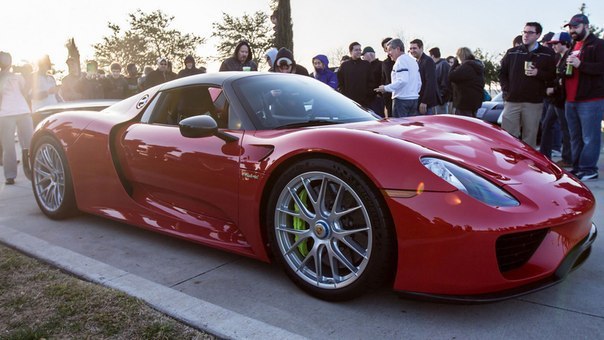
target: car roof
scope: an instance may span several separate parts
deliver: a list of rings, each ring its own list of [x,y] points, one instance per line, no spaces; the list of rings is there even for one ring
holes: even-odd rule
[[[186,86],[204,83],[219,84],[223,84],[228,81],[233,81],[239,79],[248,77],[269,76],[293,76],[290,74],[286,74],[266,72],[258,72],[254,71],[250,72],[238,71],[228,71],[226,72],[219,72],[199,74],[177,79],[160,85],[160,91]]]

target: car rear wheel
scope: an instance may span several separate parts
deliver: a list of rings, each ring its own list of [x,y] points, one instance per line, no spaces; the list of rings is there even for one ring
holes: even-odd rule
[[[43,136],[36,144],[33,150],[34,154],[32,168],[32,185],[35,198],[39,207],[46,216],[55,219],[61,219],[69,216],[73,214],[77,211],[70,170],[67,163],[63,149],[59,142],[49,136]]]
[[[327,159],[312,159],[298,163],[284,172],[276,183],[270,197],[267,213],[271,248],[288,275],[299,287],[311,294],[322,299],[334,301],[350,299],[363,293],[369,288],[379,286],[390,278],[392,273],[394,234],[391,222],[378,191],[351,167]]]

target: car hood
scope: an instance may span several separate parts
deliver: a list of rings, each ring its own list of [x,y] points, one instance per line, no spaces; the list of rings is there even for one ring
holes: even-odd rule
[[[449,115],[439,115],[435,116],[423,116],[400,119],[383,120],[376,123],[357,126],[355,128],[369,131],[394,138],[423,147],[426,153],[420,156],[431,156],[450,160],[474,171],[502,185],[513,185],[523,183],[540,183],[556,181],[563,174],[562,170],[538,152],[526,144],[511,136],[502,129],[476,119]]]

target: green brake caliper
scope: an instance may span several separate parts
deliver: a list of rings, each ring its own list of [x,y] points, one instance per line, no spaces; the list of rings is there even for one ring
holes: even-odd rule
[[[293,217],[293,226],[295,230],[306,230],[306,224],[303,219],[297,217]],[[309,253],[307,245],[307,241],[298,244],[298,249],[302,256],[306,256]],[[304,188],[299,195],[300,201],[306,204],[308,197],[307,191]],[[294,210],[296,213],[300,212],[300,207],[296,204],[294,204]],[[296,234],[295,239],[296,243],[299,238]]]

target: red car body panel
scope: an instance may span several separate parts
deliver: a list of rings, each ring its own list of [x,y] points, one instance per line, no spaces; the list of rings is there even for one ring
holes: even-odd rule
[[[396,231],[398,254],[394,290],[445,295],[474,295],[507,290],[543,280],[551,276],[574,246],[589,234],[596,201],[587,188],[527,145],[511,137],[501,129],[477,120],[448,116],[429,116],[285,130],[245,131],[225,130],[240,140],[228,143],[216,137],[188,138],[181,136],[178,127],[138,123],[142,109],[133,106],[126,112],[90,114],[64,113],[51,116],[38,127],[34,141],[42,135],[51,134],[64,145],[72,175],[78,208],[83,211],[103,216],[265,261],[270,261],[264,233],[265,203],[272,185],[282,169],[295,160],[307,157],[327,157],[345,162],[357,168],[383,194]],[[419,161],[423,156],[447,159],[479,174],[516,197],[522,203],[517,207],[492,207],[468,196],[432,173]],[[541,245],[523,266],[503,273],[499,269],[495,252],[497,239],[503,235],[547,228],[547,233]],[[392,195],[392,191],[406,193],[405,198]],[[155,89],[142,94],[153,98]]]

